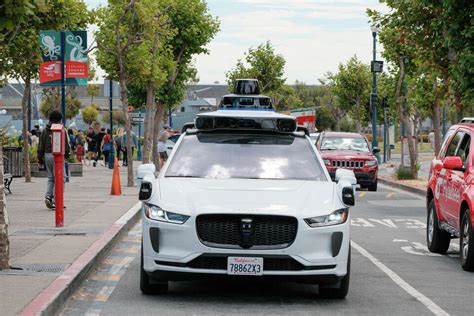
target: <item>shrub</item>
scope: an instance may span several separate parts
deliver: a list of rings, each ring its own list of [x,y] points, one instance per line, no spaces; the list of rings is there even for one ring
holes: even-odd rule
[[[68,163],[76,163],[78,162],[75,154],[71,153],[67,160]]]
[[[410,167],[403,166],[399,166],[398,170],[397,168],[397,173],[396,173],[398,181],[399,180],[412,180],[414,179],[412,176]]]
[[[34,145],[36,146],[29,146],[29,157],[30,163],[37,163],[38,161],[38,145]]]

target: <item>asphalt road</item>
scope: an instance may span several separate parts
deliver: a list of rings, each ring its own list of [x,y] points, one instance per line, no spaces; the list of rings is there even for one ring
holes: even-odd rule
[[[122,240],[75,294],[63,310],[63,315],[132,315],[155,314],[166,315],[253,314],[307,314],[330,315],[346,314],[357,315],[470,315],[474,313],[473,274],[463,271],[460,265],[458,251],[458,240],[453,240],[449,253],[444,256],[432,254],[426,249],[425,232],[425,203],[422,197],[385,186],[379,185],[379,192],[358,191],[356,205],[352,210],[352,269],[350,291],[345,300],[326,300],[318,296],[317,286],[288,283],[277,283],[255,279],[253,283],[234,281],[196,281],[170,284],[170,292],[163,296],[144,296],[139,291],[140,237],[140,228],[139,224]]]

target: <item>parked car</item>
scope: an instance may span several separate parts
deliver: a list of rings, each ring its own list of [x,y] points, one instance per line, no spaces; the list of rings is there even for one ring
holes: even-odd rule
[[[474,235],[473,231],[474,217],[474,182],[473,149],[472,139],[474,128],[474,123],[461,123],[451,127],[446,134],[439,153],[431,163],[427,191],[427,229],[426,233],[428,249],[433,252],[442,254],[447,253],[452,238],[460,238],[460,255],[462,268],[467,271],[474,271]]]
[[[338,183],[332,182],[318,152],[304,133],[298,132],[295,117],[269,111],[239,110],[210,112],[196,115],[195,128],[182,134],[168,160],[156,178],[153,164],[145,164],[138,167],[137,174],[140,183],[139,198],[143,203],[142,214],[143,235],[140,274],[140,289],[145,294],[162,294],[168,290],[168,282],[228,275],[232,277],[274,278],[283,280],[318,284],[321,297],[344,298],[348,292],[350,273],[350,206],[354,205],[354,188],[356,180],[352,171],[338,170]]]
[[[380,149],[374,148],[371,152],[369,143],[365,137],[360,134],[356,133],[328,132],[323,132],[319,137],[317,145],[327,169],[334,181],[336,170],[341,168],[346,169],[353,170],[357,179],[357,182],[361,188],[368,188],[369,191],[377,191],[377,184],[378,164],[377,159],[374,154],[378,153]]]

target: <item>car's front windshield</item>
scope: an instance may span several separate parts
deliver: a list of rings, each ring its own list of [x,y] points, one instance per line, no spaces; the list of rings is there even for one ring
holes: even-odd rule
[[[290,135],[261,134],[205,133],[199,133],[195,135],[188,135],[184,138],[176,152],[165,175],[167,177],[184,177],[222,179],[238,178],[243,179],[292,179],[305,180],[328,181],[314,151],[306,138]]]
[[[367,152],[369,151],[369,148],[367,142],[364,138],[360,138],[326,137],[322,142],[320,149],[324,151],[325,150],[347,150]]]

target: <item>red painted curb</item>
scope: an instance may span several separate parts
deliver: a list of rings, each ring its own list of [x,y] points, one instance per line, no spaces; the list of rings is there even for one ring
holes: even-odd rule
[[[80,273],[84,271],[98,256],[120,233],[129,221],[124,222],[123,217],[127,216],[129,212],[136,208],[136,206],[134,206],[106,230],[104,234],[97,240],[85,251],[67,268],[65,272],[58,277],[28,304],[18,315],[24,316],[37,315],[43,314],[51,305],[55,304],[60,295],[70,289],[72,282],[78,277]],[[130,220],[134,219],[137,216],[131,216]],[[137,208],[136,215],[139,213]]]

